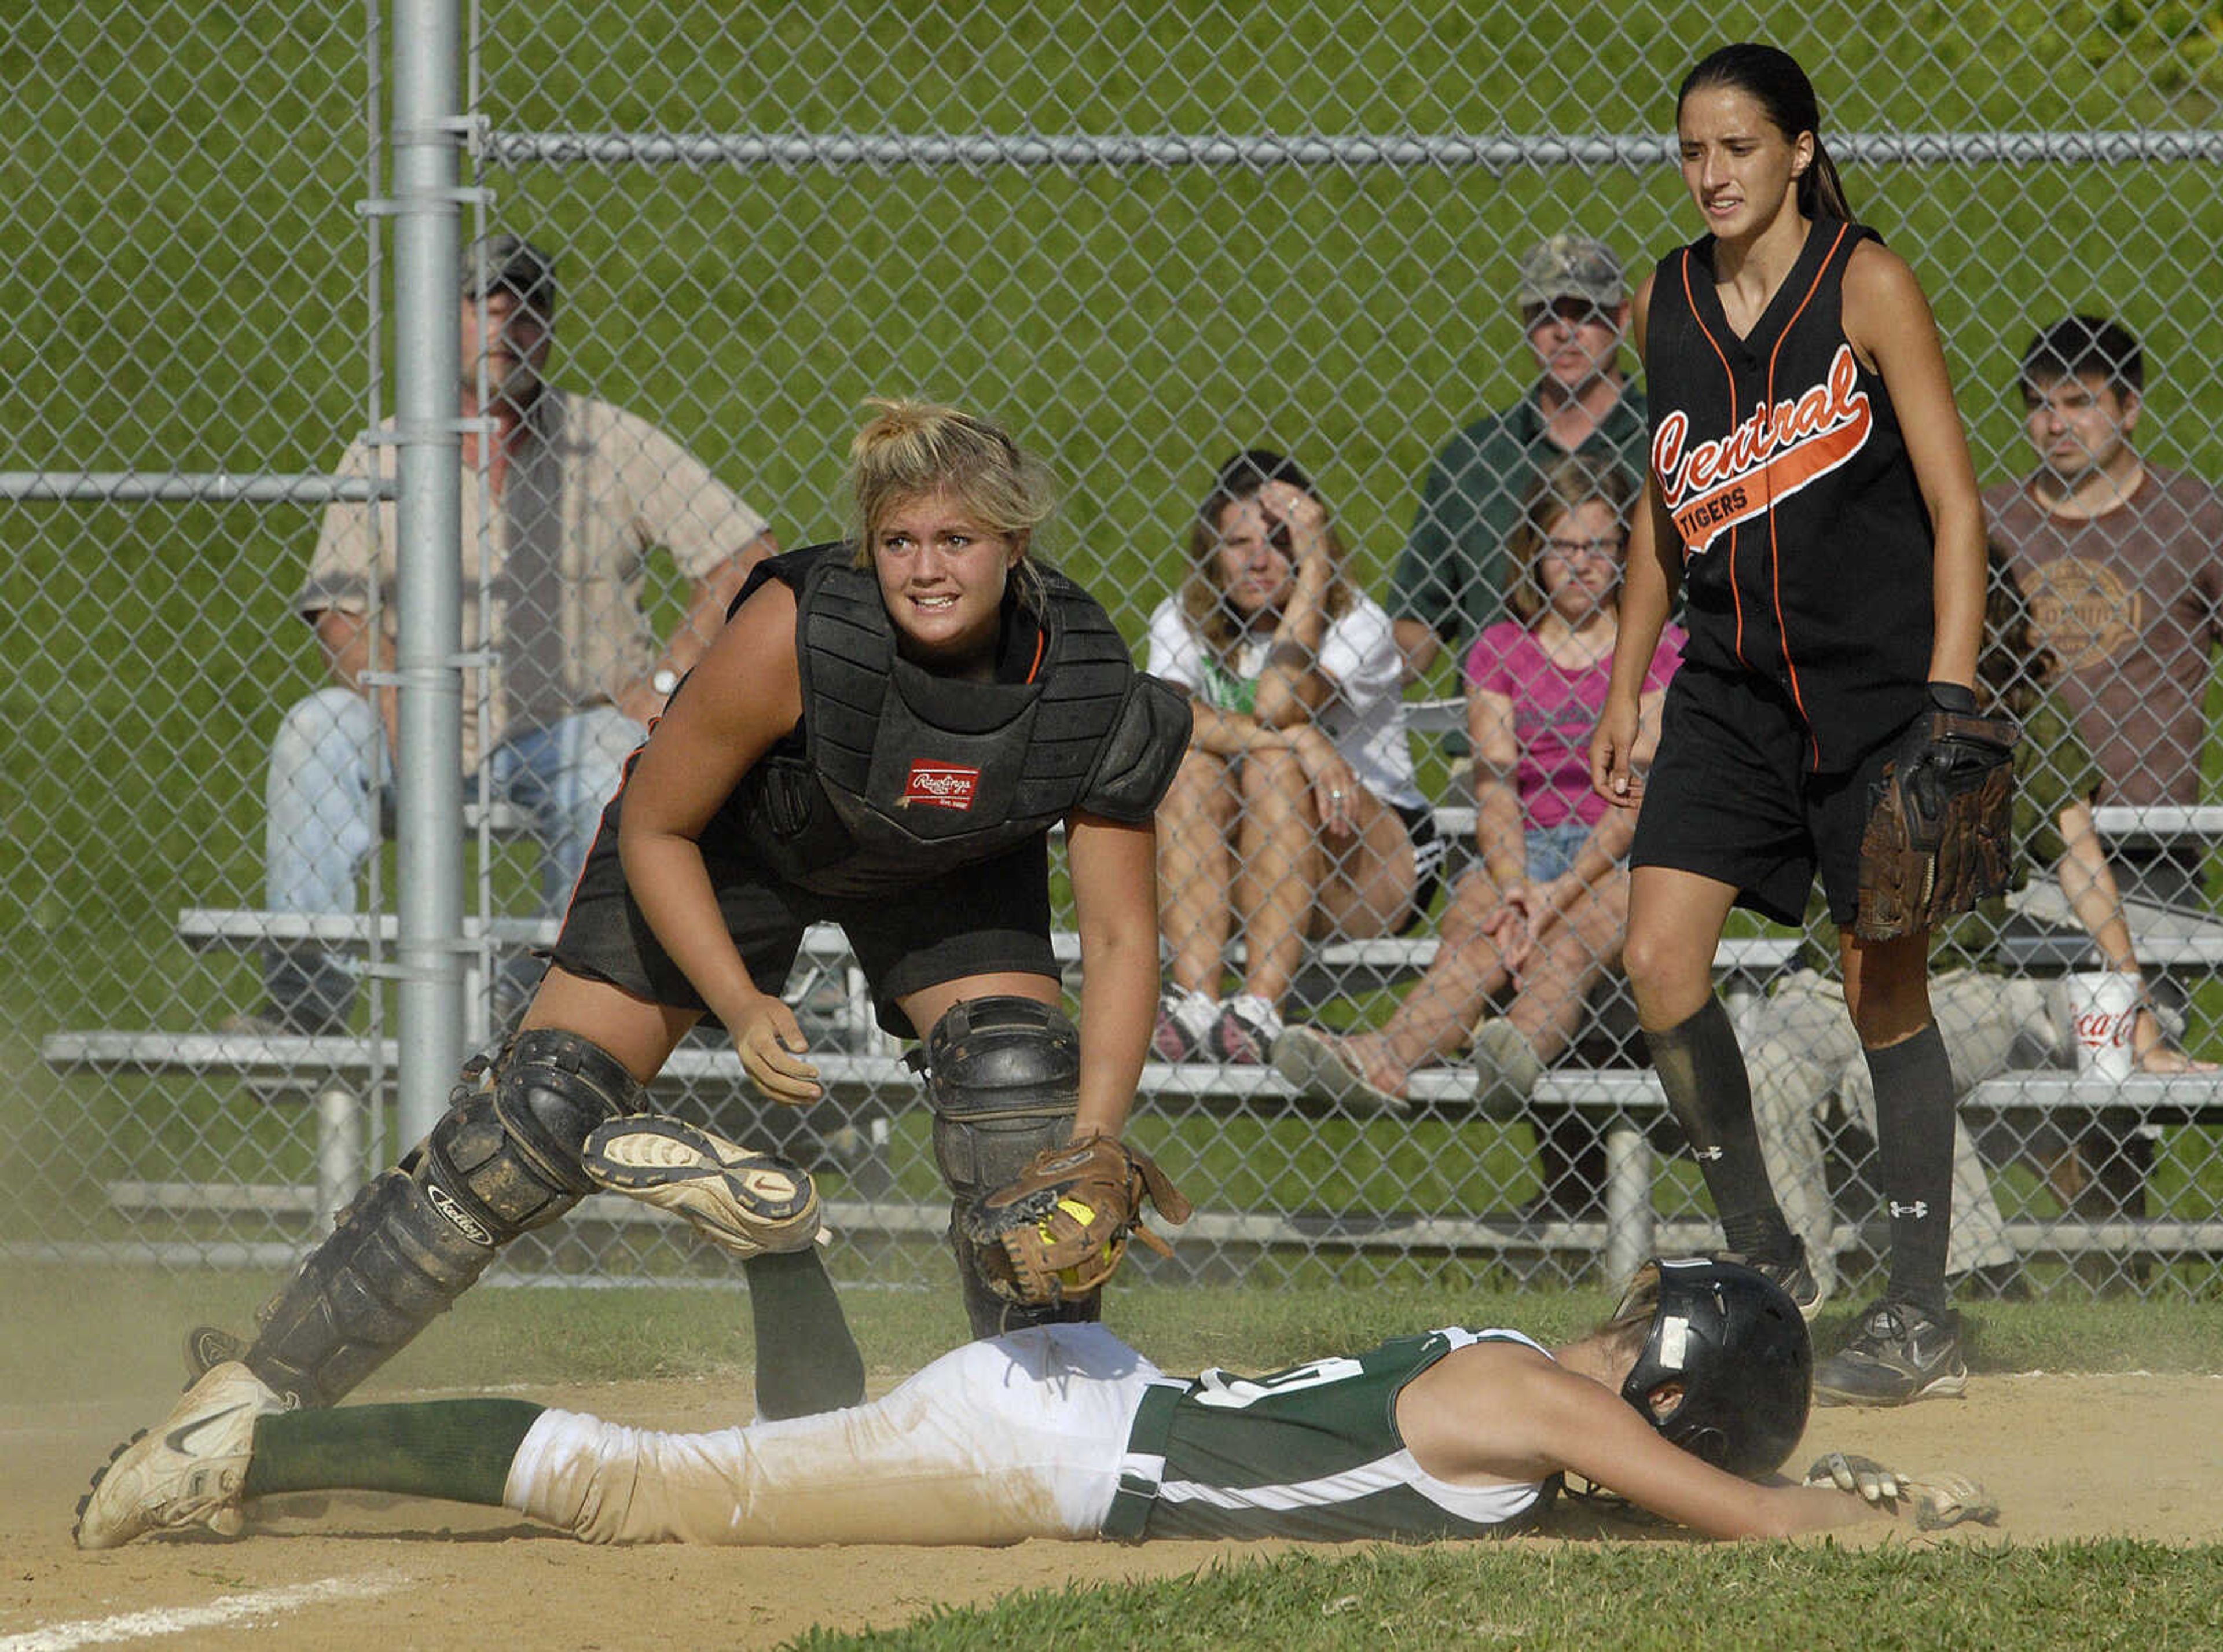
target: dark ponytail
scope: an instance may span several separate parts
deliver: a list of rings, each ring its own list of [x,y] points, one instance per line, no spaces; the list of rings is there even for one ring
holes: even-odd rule
[[[1810,218],[1824,217],[1850,223],[1854,218],[1837,170],[1817,131],[1812,160],[1798,183],[1797,201],[1801,214]]]
[[[1814,150],[1811,164],[1798,181],[1797,204],[1803,216],[1851,222],[1853,216],[1838,173],[1820,137],[1817,99],[1811,81],[1794,59],[1779,48],[1750,42],[1729,45],[1707,56],[1688,73],[1677,93],[1677,113],[1694,91],[1720,86],[1745,92],[1760,104],[1770,122],[1792,142],[1803,132],[1814,135]]]

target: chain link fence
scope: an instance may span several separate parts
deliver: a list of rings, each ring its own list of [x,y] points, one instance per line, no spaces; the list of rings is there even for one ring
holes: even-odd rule
[[[1160,1275],[1366,1282],[1395,1272],[1562,1279],[1671,1245],[1708,1243],[1710,1207],[1647,1089],[1617,957],[1616,873],[1559,887],[1570,914],[1510,985],[1477,940],[1501,902],[1458,883],[1494,852],[1501,882],[1549,878],[1543,855],[1579,848],[1519,786],[1496,783],[1554,719],[1507,663],[1524,634],[1556,648],[1563,677],[1596,629],[1552,621],[1549,595],[1609,552],[1614,514],[1577,495],[1509,535],[1533,478],[1503,433],[1546,411],[1569,343],[1641,382],[1627,345],[1568,303],[1589,289],[1527,292],[1523,260],[1559,235],[1601,242],[1631,274],[1692,236],[1666,136],[1675,83],[1721,27],[1707,9],[1500,6],[476,4],[465,22],[463,231],[514,234],[552,256],[557,294],[545,377],[564,394],[538,470],[475,461],[465,485],[472,795],[488,806],[459,844],[475,1040],[512,1009],[524,947],[582,847],[562,794],[586,790],[714,607],[727,559],[765,529],[788,548],[836,536],[847,439],[867,396],[920,392],[994,414],[1050,463],[1063,505],[1043,550],[1105,599],[1141,659],[1227,689],[1255,635],[1183,623],[1184,586],[1224,577],[1227,545],[1280,520],[1239,497],[1192,535],[1224,460],[1269,449],[1323,501],[1339,557],[1331,735],[1424,661],[1408,707],[1439,703],[1332,759],[1191,763],[1164,832],[1169,997],[1134,1132],[1197,1197],[1200,1215]],[[387,79],[394,43],[377,5],[79,3],[9,22],[1,108],[15,135],[0,202],[0,405],[16,468],[0,479],[9,834],[4,1227],[18,1251],[276,1266],[406,1144],[392,1110],[394,850],[380,832],[381,618],[391,521],[369,504],[392,412]],[[1752,32],[1792,48],[1812,73],[1855,205],[1915,266],[1936,308],[1994,516],[2018,535],[2038,638],[2069,672],[2050,719],[2050,807],[2029,823],[2033,894],[1942,993],[1974,1090],[1961,1197],[1982,1190],[1999,1220],[1973,1255],[1983,1285],[2213,1293],[2223,1253],[2223,1140],[2213,1079],[2078,1080],[2076,1033],[2119,1008],[2057,865],[2083,868],[2060,818],[2095,780],[2098,829],[2170,1048],[2221,1058],[2204,750],[2222,474],[2211,379],[2223,193],[2216,185],[2214,7],[1761,7]],[[857,1005],[839,949],[811,952],[789,988],[819,1049],[847,1062],[834,1098],[777,1113],[751,1098],[715,1040],[683,1047],[659,1102],[819,1166],[840,1231],[836,1269],[945,1283],[943,1197],[910,1079]],[[1763,1108],[1817,1151],[1798,1159],[1804,1219],[1853,1289],[1880,1244],[1855,1053],[1824,982],[1797,977],[1798,937],[1741,925],[1723,950]],[[2144,380],[2101,385],[2097,411],[2129,433],[2145,478],[2090,524],[2050,515],[2015,485],[2107,438],[2019,364],[2041,328],[2087,312],[2142,345]],[[525,1272],[669,1275],[701,1265],[662,1230],[597,1203],[515,1253]],[[1298,1039],[1328,1100],[1293,1101],[1270,1053],[1276,1023],[1376,1034],[1355,1046]],[[1516,567],[1534,562],[1540,619],[1486,634]],[[1432,813],[1450,850],[1443,890],[1414,920]],[[1316,832],[1334,792],[1364,790],[1355,836]],[[1590,443],[1641,453],[1633,401]],[[2174,682],[2188,740],[2146,715]]]

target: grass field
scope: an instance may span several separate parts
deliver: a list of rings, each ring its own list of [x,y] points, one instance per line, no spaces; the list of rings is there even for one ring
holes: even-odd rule
[[[1264,1562],[1225,1561],[1170,1588],[1158,1582],[1035,1590],[992,1605],[938,1611],[912,1626],[855,1634],[816,1630],[786,1643],[802,1652],[850,1648],[986,1649],[1058,1642],[1066,1645],[1295,1649],[1507,1647],[1671,1652],[1696,1645],[1744,1649],[1812,1643],[1857,1612],[1861,1644],[1877,1647],[1980,1646],[2005,1652],[2061,1646],[2065,1624],[2079,1647],[2201,1648],[2223,1631],[2223,1559],[2213,1549],[2190,1558],[2162,1544],[2116,1542],[2003,1552],[1968,1546],[1851,1554],[1831,1546],[1767,1546],[1725,1553],[1610,1542],[1540,1557],[1525,1549],[1375,1550],[1351,1556],[1283,1555]]]

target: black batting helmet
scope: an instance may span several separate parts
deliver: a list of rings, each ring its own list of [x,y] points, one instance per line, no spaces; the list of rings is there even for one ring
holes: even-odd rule
[[[1806,1323],[1785,1291],[1760,1273],[1740,1264],[1698,1258],[1647,1261],[1637,1278],[1656,1271],[1659,1300],[1648,1335],[1621,1393],[1668,1441],[1732,1474],[1753,1479],[1777,1469],[1794,1448],[1804,1429],[1811,1403],[1812,1354]],[[1682,1385],[1682,1396],[1665,1415],[1657,1415],[1650,1399],[1654,1391],[1669,1381]]]

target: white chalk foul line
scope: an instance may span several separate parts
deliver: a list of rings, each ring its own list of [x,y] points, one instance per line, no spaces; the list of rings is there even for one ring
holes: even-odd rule
[[[200,1606],[152,1609],[101,1618],[60,1624],[0,1638],[0,1652],[62,1652],[91,1644],[152,1638],[293,1611],[305,1606],[374,1598],[391,1592],[406,1580],[400,1573],[381,1572],[224,1596]]]

